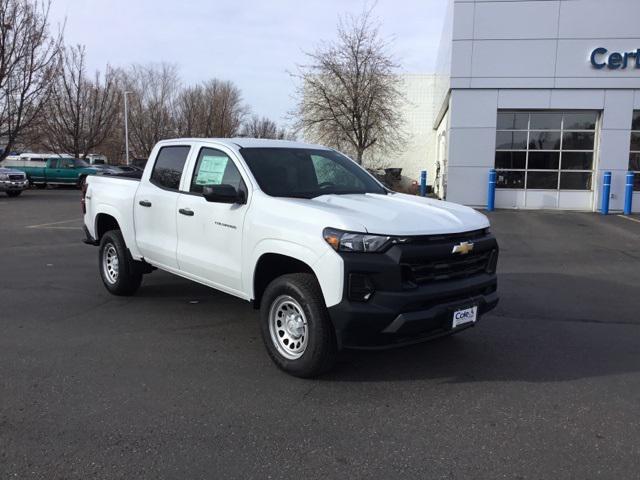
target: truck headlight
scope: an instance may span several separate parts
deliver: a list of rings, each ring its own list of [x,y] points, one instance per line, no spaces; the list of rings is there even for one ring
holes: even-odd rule
[[[347,232],[331,228],[325,228],[323,232],[323,237],[328,244],[337,251],[352,252],[380,252],[390,245],[393,241],[392,236],[372,235],[364,233],[352,232]]]

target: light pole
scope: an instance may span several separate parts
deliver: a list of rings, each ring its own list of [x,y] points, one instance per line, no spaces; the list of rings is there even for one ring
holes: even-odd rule
[[[128,106],[127,95],[131,93],[130,91],[124,91],[124,117],[125,139],[125,150],[126,164],[128,167],[130,163],[129,160],[129,147],[128,124]]]

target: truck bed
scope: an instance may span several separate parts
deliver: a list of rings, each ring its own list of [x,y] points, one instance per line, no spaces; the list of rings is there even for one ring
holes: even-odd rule
[[[94,212],[102,212],[115,218],[120,226],[126,243],[129,247],[133,256],[137,257],[137,251],[134,230],[134,202],[140,179],[136,178],[110,175],[92,175],[87,178],[85,225],[93,238],[97,238],[96,231],[97,224],[99,220]]]

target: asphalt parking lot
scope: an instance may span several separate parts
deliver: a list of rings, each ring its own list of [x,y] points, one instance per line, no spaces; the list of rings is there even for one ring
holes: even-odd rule
[[[501,304],[475,327],[456,336],[389,352],[347,352],[332,373],[317,380],[300,380],[279,372],[271,363],[261,342],[256,314],[247,303],[159,271],[146,277],[138,294],[130,298],[111,297],[102,286],[97,269],[97,249],[81,244],[79,192],[72,190],[29,191],[14,200],[0,195],[0,478],[423,478],[495,478],[546,479],[637,478],[640,464],[640,220],[584,213],[497,211],[492,216],[493,229],[501,244],[500,281]]]

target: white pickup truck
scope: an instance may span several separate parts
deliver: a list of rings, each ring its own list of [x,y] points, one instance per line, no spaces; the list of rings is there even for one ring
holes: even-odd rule
[[[341,348],[384,348],[454,333],[474,325],[480,316],[498,303],[496,268],[499,249],[485,216],[465,206],[392,192],[354,162],[331,148],[294,142],[238,138],[234,139],[181,139],[162,141],[155,146],[140,180],[110,176],[89,176],[82,192],[86,243],[99,246],[99,271],[106,288],[115,295],[133,295],[139,287],[143,276],[158,268],[250,301],[260,310],[261,329],[266,348],[276,365],[292,375],[310,377],[328,370]]]

